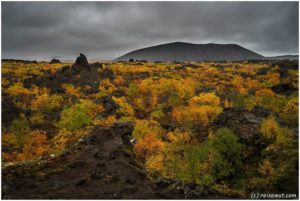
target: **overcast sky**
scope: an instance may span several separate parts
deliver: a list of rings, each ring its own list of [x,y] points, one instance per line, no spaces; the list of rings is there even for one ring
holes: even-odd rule
[[[48,59],[55,57],[62,59],[74,59],[81,52],[91,59],[111,59],[136,49],[159,44],[178,41],[196,43],[236,43],[263,55],[298,54],[298,2],[2,2],[2,58],[41,59]]]

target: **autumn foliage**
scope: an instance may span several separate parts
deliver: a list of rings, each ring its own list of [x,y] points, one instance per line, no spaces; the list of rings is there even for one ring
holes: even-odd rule
[[[185,62],[181,63],[171,62],[111,62],[103,63],[101,68],[96,69],[101,75],[100,81],[83,85],[81,73],[75,74],[76,82],[70,82],[66,79],[54,86],[36,81],[40,78],[50,81],[56,82],[58,78],[57,74],[66,64],[26,64],[14,62],[2,62],[2,108],[9,112],[2,114],[2,158],[4,163],[33,160],[38,160],[51,154],[58,155],[72,148],[76,143],[89,135],[96,125],[108,130],[114,123],[128,121],[133,123],[134,127],[131,137],[133,148],[126,145],[126,149],[132,150],[136,156],[143,164],[150,178],[164,178],[205,185],[226,192],[235,192],[242,195],[252,192],[290,192],[290,189],[295,189],[296,184],[291,182],[299,174],[294,166],[299,158],[295,133],[298,128],[299,101],[298,96],[298,69],[285,60],[286,67],[282,68],[282,64],[274,61],[252,61],[230,62]],[[240,138],[240,134],[231,128],[236,123],[230,120],[230,127],[216,128],[214,123],[219,114],[231,107],[241,107],[252,111],[254,107],[259,112],[263,113],[264,118],[257,119],[246,115],[245,119],[254,122],[251,128],[257,130],[255,144],[245,144]]]

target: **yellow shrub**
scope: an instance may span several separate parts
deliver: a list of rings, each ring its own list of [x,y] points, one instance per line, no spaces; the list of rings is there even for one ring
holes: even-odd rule
[[[36,97],[32,102],[31,106],[32,110],[52,110],[52,109],[60,107],[63,100],[62,96],[56,95],[49,96],[47,93],[45,93],[41,95]]]
[[[153,155],[152,155],[147,158],[145,163],[147,171],[151,174],[155,174],[157,173],[161,175],[165,168],[164,163],[164,159],[165,159],[163,154],[161,153]]]
[[[280,113],[280,117],[284,119],[286,123],[296,125],[298,124],[299,114],[299,104],[298,97],[294,97],[296,98],[291,99],[285,106],[281,114]]]
[[[120,108],[117,111],[120,115],[130,117],[134,116],[134,111],[131,105],[126,101],[125,97],[122,97],[118,98],[113,96],[112,99],[118,104]]]
[[[298,97],[291,99],[288,103],[284,109],[284,112],[287,113],[297,113],[299,109],[298,102]]]
[[[275,117],[271,116],[267,117],[269,118],[264,119],[261,125],[261,129],[260,130],[262,134],[264,139],[268,141],[272,141],[275,140],[277,135],[279,131],[279,126],[275,119]]]
[[[103,80],[102,80],[100,84],[102,84],[99,86],[102,86],[106,88],[106,89],[110,89],[111,91],[111,92],[116,90],[116,86],[109,81],[109,79],[105,79]]]
[[[272,166],[271,162],[267,159],[265,159],[259,167],[259,174],[260,172],[261,176],[266,177],[273,177],[275,173],[275,171],[273,167]]]
[[[198,123],[204,126],[207,126],[209,122],[215,118],[222,110],[220,107],[216,106],[211,106],[205,105],[197,106],[191,105],[187,107],[177,107],[173,109],[172,114],[173,119],[178,123],[185,126],[188,125],[195,123],[197,124]]]
[[[44,115],[40,112],[33,114],[30,118],[30,122],[33,124],[42,124],[44,121]]]
[[[103,105],[97,104],[87,99],[80,99],[79,101],[82,106],[82,107],[87,108],[88,112],[87,113],[88,116],[94,118],[98,115],[104,111],[104,109]]]
[[[245,81],[245,86],[250,90],[257,90],[259,86],[258,82],[256,81],[258,80],[253,80],[249,78],[248,77]]]
[[[227,108],[232,106],[232,102],[231,104],[230,101],[226,98],[225,97],[224,104],[224,108]]]
[[[111,115],[105,118],[102,118],[94,120],[94,124],[97,125],[98,125],[104,128],[108,128],[113,125],[113,122],[114,124],[117,120],[115,116],[113,115]]]
[[[136,120],[134,125],[134,129],[132,135],[138,141],[143,138],[144,138],[145,135],[151,133],[157,137],[159,138],[164,134],[164,130],[163,129],[157,121],[151,120]]]
[[[232,79],[231,83],[236,90],[241,94],[246,94],[247,92],[247,90],[246,90],[244,85],[245,81],[243,77],[239,76],[236,76]]]
[[[145,108],[143,98],[139,97],[141,98],[136,98],[133,100],[133,104],[134,108],[138,109],[139,110],[144,110]]]
[[[49,94],[50,93],[50,89],[48,89],[45,87],[39,87],[35,85],[32,85],[30,89],[31,93],[36,96],[41,95],[47,93],[45,94]]]
[[[265,74],[265,79],[269,80],[267,81],[269,82],[273,85],[276,85],[280,83],[280,75],[279,73],[269,72],[268,72],[266,76]]]
[[[64,151],[66,148],[70,143],[75,141],[74,138],[75,137],[73,133],[70,131],[66,129],[61,129],[54,137],[52,140],[52,148],[54,153],[58,153]]]
[[[197,96],[193,97],[189,102],[189,104],[193,106],[196,105],[204,105],[219,106],[220,104],[220,99],[219,97],[214,94],[216,93],[202,93]]]
[[[172,143],[181,144],[185,143],[190,142],[191,138],[191,135],[187,132],[180,132],[179,130],[175,130],[175,132],[169,132],[167,135],[168,141],[169,139]]]
[[[7,91],[8,94],[12,96],[23,95],[30,95],[31,93],[31,91],[26,88],[24,88],[22,83],[18,82],[8,88]]]
[[[48,101],[49,97],[48,94],[44,94],[39,96],[34,100],[33,101],[31,106],[32,110],[36,110],[40,109],[40,107],[44,106],[44,104]]]

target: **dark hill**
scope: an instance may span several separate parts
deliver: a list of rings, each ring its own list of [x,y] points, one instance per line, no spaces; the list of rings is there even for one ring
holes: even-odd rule
[[[195,44],[179,42],[174,42],[176,43],[171,43],[154,46],[136,50],[128,53],[116,59],[117,60],[129,61],[131,59],[137,60],[158,61],[223,61],[228,60],[228,61],[251,60],[255,60],[264,59],[264,56],[242,47],[236,44],[215,44],[211,43],[207,44]]]

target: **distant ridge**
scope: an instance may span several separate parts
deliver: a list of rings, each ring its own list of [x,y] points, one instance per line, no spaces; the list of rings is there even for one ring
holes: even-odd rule
[[[136,50],[128,53],[114,60],[121,61],[119,60],[127,61],[131,59],[137,60],[158,61],[223,61],[227,60],[230,61],[253,60],[260,60],[265,58],[265,57],[252,51],[245,48],[236,44],[216,44],[212,43],[206,44],[196,44],[180,42],[176,42],[172,43],[168,43]]]
[[[281,55],[279,56],[267,57],[267,59],[276,60],[299,60],[299,55]]]

